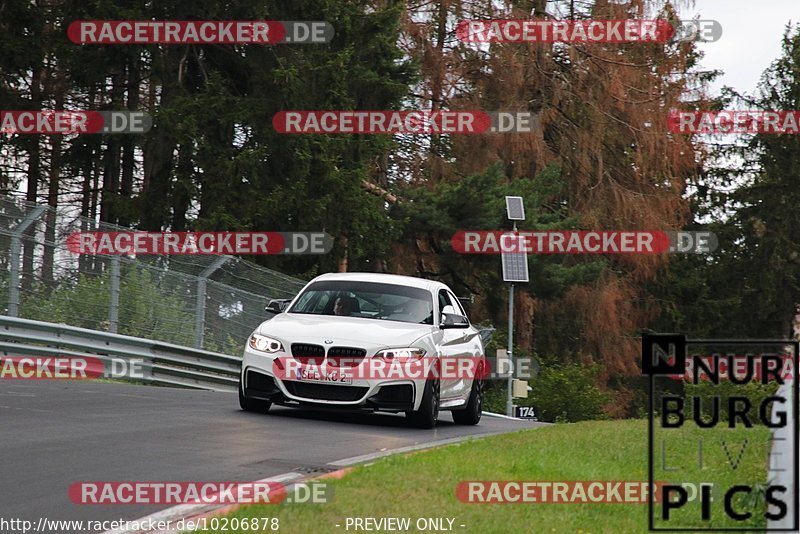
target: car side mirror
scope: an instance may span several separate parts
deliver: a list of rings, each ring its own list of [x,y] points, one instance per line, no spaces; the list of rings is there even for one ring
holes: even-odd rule
[[[265,311],[276,315],[284,312],[290,302],[290,299],[271,299],[265,308]]]
[[[468,319],[464,316],[459,314],[452,305],[449,305],[444,307],[441,314],[440,325],[440,329],[455,328],[468,328],[470,325]]]

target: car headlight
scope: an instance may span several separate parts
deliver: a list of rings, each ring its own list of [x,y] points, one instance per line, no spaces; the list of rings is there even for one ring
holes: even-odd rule
[[[382,350],[376,353],[375,357],[383,358],[384,360],[403,359],[420,359],[424,357],[426,353],[426,349],[411,347],[406,347],[404,348],[394,348]]]
[[[269,337],[258,334],[252,334],[249,340],[249,346],[253,349],[261,352],[270,353],[275,353],[284,349],[280,341]]]

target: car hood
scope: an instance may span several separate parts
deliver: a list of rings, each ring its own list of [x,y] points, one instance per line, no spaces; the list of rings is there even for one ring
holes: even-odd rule
[[[327,345],[364,347],[399,347],[409,345],[421,337],[434,331],[434,326],[400,322],[361,318],[332,316],[327,315],[290,314],[284,313],[260,324],[257,332],[263,335],[275,337],[288,343],[301,342],[325,344],[325,340],[333,340]]]

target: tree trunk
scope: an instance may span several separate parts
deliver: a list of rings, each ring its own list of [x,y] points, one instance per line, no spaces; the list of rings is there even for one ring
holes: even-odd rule
[[[344,234],[340,234],[339,241],[342,246],[342,255],[338,262],[337,268],[337,272],[347,272],[348,266],[348,237]]]
[[[135,156],[136,140],[134,136],[126,136],[122,141],[121,181],[119,194],[121,206],[117,214],[118,223],[123,226],[131,226],[131,199],[133,192],[133,187],[135,167]],[[139,94],[139,78],[140,74],[138,57],[131,61],[127,74],[127,110],[132,111],[138,111],[140,99]]]
[[[59,188],[61,176],[62,156],[62,145],[63,135],[50,135],[49,139],[51,147],[48,193],[47,203],[51,208],[46,217],[45,240],[42,268],[42,279],[47,292],[55,287],[54,263],[57,235],[57,216],[56,211],[59,201]],[[67,88],[65,73],[56,65],[53,75],[54,82],[52,88],[54,95],[54,109],[63,111],[65,95]]]
[[[172,177],[173,157],[175,142],[168,130],[168,126],[155,123],[144,149],[144,185],[142,193],[141,222],[143,229],[150,231],[160,231],[167,221],[169,204],[170,182]],[[161,96],[160,109],[168,109],[171,103],[172,93],[169,83],[164,83]]]
[[[38,188],[41,177],[41,156],[40,135],[31,135],[29,141],[29,157],[27,173],[27,180],[26,201],[34,203],[38,201]],[[32,287],[35,243],[34,242],[36,224],[31,224],[24,234],[22,243],[23,247],[23,255],[20,280],[22,292],[30,291]],[[42,100],[41,80],[43,68],[40,64],[35,67],[32,74],[30,91],[31,99],[31,110],[41,110]]]
[[[110,134],[107,138],[107,146],[104,156],[104,172],[100,212],[100,221],[117,224],[117,214],[118,197],[120,186],[120,155],[121,149],[119,137]],[[111,109],[121,109],[123,87],[122,76],[118,71],[111,76]]]
[[[173,206],[172,227],[172,231],[185,231],[187,224],[187,214],[191,201],[191,197],[193,166],[193,144],[190,142],[180,144],[176,173],[177,179],[174,189],[172,202]]]
[[[515,327],[518,334],[515,340],[515,344],[523,349],[531,349],[533,346],[534,333],[533,329],[535,309],[535,301],[528,291],[520,288],[523,286],[516,286],[520,289],[516,292]]]
[[[144,161],[143,184],[140,209],[140,217],[142,229],[150,231],[159,231],[169,223],[171,203],[173,173],[175,154],[177,143],[174,125],[166,123],[163,118],[154,117],[155,122],[144,146]],[[173,110],[174,101],[181,91],[181,82],[175,74],[179,72],[183,53],[180,47],[167,47],[162,57],[154,61],[150,78],[150,109],[168,113]],[[161,80],[160,100],[156,106],[156,89],[153,78]]]

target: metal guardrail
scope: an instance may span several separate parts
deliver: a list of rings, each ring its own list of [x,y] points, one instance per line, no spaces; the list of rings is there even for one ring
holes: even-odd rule
[[[67,325],[0,315],[0,353],[4,356],[58,357],[92,358],[106,362],[119,359],[131,362],[136,361],[145,372],[143,376],[119,378],[161,385],[220,391],[237,391],[242,358],[214,352],[153,340],[93,330]],[[494,333],[493,326],[479,330],[485,345]]]
[[[193,348],[135,337],[97,331],[65,325],[5,316],[0,316],[0,351],[5,355],[35,356],[90,357],[105,361],[115,358],[131,361],[139,360],[146,371],[145,377],[135,379],[158,385],[222,391],[233,391],[237,389],[241,358]]]

